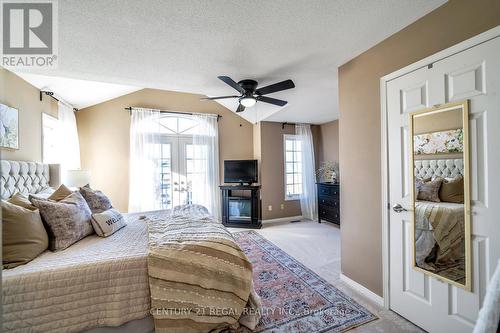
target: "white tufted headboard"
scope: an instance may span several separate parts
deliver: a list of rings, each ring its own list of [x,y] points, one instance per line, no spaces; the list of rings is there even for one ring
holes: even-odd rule
[[[35,194],[48,187],[57,187],[60,183],[60,173],[58,164],[45,164],[32,162],[1,160],[0,169],[0,184],[1,198],[6,199],[18,192],[26,196],[30,194]]]
[[[458,175],[463,175],[464,169],[463,159],[440,159],[436,160],[414,160],[414,173],[416,178],[432,178],[433,176],[448,177],[454,177]]]

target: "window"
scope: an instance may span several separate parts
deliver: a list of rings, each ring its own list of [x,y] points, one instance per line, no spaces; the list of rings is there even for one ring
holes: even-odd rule
[[[59,123],[58,119],[52,116],[42,112],[42,155],[43,163],[60,163],[60,155],[58,149],[58,131]]]
[[[192,203],[193,197],[192,188],[192,184],[196,182],[202,182],[204,173],[202,171],[205,161],[207,147],[193,144],[193,134],[197,131],[198,122],[190,117],[166,114],[159,119],[160,128],[159,153],[156,166],[160,173],[160,177],[159,182],[156,186],[157,206],[163,209],[170,209],[176,206]]]
[[[285,200],[298,200],[302,192],[302,151],[301,142],[296,135],[284,135],[284,140],[285,184]]]

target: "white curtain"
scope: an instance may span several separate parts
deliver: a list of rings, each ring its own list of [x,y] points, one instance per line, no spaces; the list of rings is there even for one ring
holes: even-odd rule
[[[295,126],[297,138],[301,145],[302,155],[302,192],[300,198],[301,209],[303,218],[312,220],[317,217],[317,209],[315,181],[315,170],[314,147],[310,124],[298,124]]]
[[[63,183],[66,179],[67,170],[71,170],[80,169],[80,156],[79,139],[77,129],[76,119],[73,108],[63,103],[59,102],[58,105],[58,140],[57,145],[58,159],[61,166],[61,170],[63,177]]]
[[[150,109],[132,108],[131,113],[130,146],[129,212],[145,211],[161,209],[161,203],[158,199],[159,193],[157,193],[158,185],[161,181],[161,174],[159,162],[161,158],[160,131],[160,111]]]
[[[217,116],[206,114],[194,114],[193,116],[198,122],[196,134],[193,135],[193,143],[194,147],[193,151],[194,167],[195,174],[192,186],[192,203],[205,206],[216,219],[220,220],[221,214],[219,182],[219,163],[218,140],[218,131]]]

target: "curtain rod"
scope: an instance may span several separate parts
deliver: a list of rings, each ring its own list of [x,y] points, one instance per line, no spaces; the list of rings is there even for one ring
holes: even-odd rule
[[[168,110],[157,110],[161,113],[165,113],[180,114],[188,115],[192,115],[195,113],[189,112],[176,111]],[[217,117],[217,120],[218,122],[221,117],[222,119],[222,116],[218,114],[215,114],[213,115]],[[133,108],[131,107],[125,107],[124,109],[130,112],[131,112]]]
[[[54,92],[50,91],[40,90],[39,94],[40,98],[40,101],[44,100],[43,99],[43,94],[44,94],[51,97],[57,101],[62,103],[72,108],[74,112],[78,111],[78,109],[74,107],[70,104],[54,96]]]
[[[285,127],[285,125],[291,125],[296,126],[298,124],[312,125],[314,124],[300,123],[284,122],[282,122],[282,129],[286,128]]]

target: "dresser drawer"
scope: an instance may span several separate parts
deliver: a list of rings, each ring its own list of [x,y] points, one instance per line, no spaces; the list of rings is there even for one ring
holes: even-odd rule
[[[333,222],[338,223],[339,223],[340,219],[340,212],[338,208],[331,207],[322,205],[320,205],[319,208],[319,218],[322,219]]]
[[[321,205],[333,207],[339,208],[339,203],[338,196],[332,196],[320,195],[318,198],[318,202],[321,207]]]
[[[339,190],[337,186],[319,185],[318,188],[318,196],[338,196],[339,194]]]
[[[335,224],[340,225],[340,184],[324,183],[317,183],[318,209],[318,216],[320,224],[322,220],[330,222]]]

